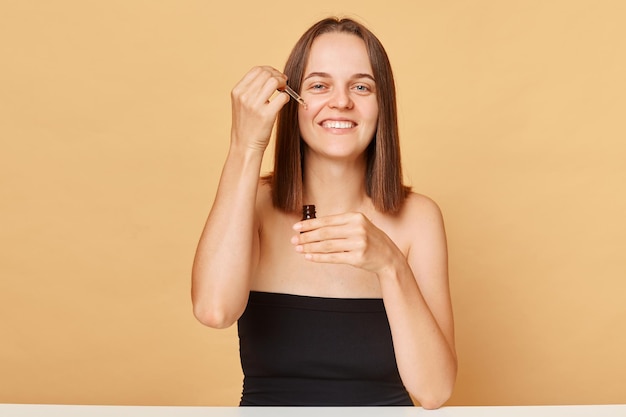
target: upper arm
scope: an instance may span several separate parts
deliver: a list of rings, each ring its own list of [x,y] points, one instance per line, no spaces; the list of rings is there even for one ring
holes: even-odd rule
[[[443,218],[441,211],[437,204],[429,198],[421,195],[414,194],[409,197],[408,204],[411,226],[411,239],[407,259],[422,295],[429,308],[452,349],[454,352],[454,331],[453,314],[448,275],[448,261],[447,242]]]
[[[260,241],[261,229],[262,225],[261,220],[262,216],[260,212],[262,208],[259,201],[258,195],[255,207],[254,216],[252,243],[250,263],[249,274],[249,282],[250,284],[254,276],[254,272],[257,268],[259,262],[260,252]]]
[[[253,279],[259,263],[262,230],[264,226],[263,220],[269,216],[273,208],[271,188],[268,182],[264,179],[260,179],[257,191],[257,194],[255,204],[252,242],[252,247],[249,282]]]

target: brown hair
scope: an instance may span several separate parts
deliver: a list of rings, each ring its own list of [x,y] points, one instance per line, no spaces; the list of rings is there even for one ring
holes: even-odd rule
[[[377,127],[374,137],[367,148],[366,191],[377,210],[387,213],[398,212],[411,189],[403,184],[397,118],[395,85],[388,57],[382,45],[373,33],[362,25],[350,19],[327,18],[320,21],[307,30],[295,45],[286,63],[284,71],[292,88],[300,91],[305,68],[313,41],[320,35],[333,32],[354,34],[363,40],[367,49],[378,91],[385,92],[376,95],[379,109]],[[274,161],[274,173],[265,178],[271,183],[273,203],[275,207],[287,212],[297,212],[302,208],[303,149],[306,145],[300,136],[297,113],[299,104],[291,99],[279,113],[277,121],[276,142]]]

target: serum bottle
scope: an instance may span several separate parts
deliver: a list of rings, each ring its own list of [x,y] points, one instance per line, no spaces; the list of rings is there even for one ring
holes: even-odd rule
[[[315,205],[303,205],[302,221],[303,220],[313,219],[316,218],[316,212]]]

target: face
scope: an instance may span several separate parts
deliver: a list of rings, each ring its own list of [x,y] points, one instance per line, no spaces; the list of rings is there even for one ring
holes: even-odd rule
[[[376,85],[370,61],[363,40],[353,34],[339,33],[329,33],[318,36],[313,42],[302,82],[301,95],[307,104],[307,109],[299,105],[298,118],[301,135],[311,152],[331,158],[353,158],[362,157],[376,130],[378,110]]]

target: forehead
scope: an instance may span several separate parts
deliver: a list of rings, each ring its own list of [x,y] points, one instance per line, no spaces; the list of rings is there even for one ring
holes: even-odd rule
[[[364,41],[359,37],[353,34],[337,32],[323,34],[317,37],[312,43],[305,70],[305,75],[311,72],[323,72],[334,75],[362,73],[373,74],[370,59]]]

